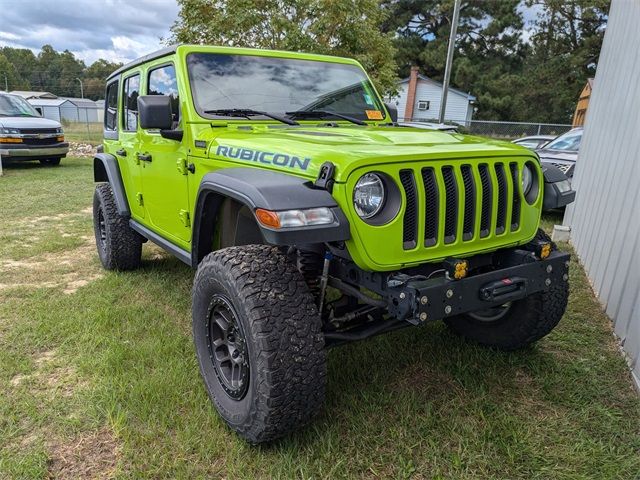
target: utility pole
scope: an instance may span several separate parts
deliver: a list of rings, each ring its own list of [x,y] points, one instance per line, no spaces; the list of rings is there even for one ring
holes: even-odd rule
[[[81,94],[81,98],[84,98],[83,87],[83,83],[81,79],[80,78],[76,78],[76,79],[80,84]]]
[[[443,83],[439,119],[439,123],[444,123],[446,108],[448,91],[452,65],[458,23],[461,4],[461,0],[455,0],[453,17],[451,23],[451,29],[446,60],[444,80]]]
[[[8,82],[7,75],[8,74],[4,73],[5,85],[5,92],[9,93],[7,92],[9,91],[8,88]]]

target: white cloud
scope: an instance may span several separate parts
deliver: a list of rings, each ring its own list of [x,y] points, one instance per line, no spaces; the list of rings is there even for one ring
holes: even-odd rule
[[[161,38],[167,38],[170,34],[170,28],[177,17],[179,9],[175,0],[109,0],[105,1],[85,0],[62,0],[58,1],[28,0],[0,0],[0,45],[32,49],[36,53],[44,44],[49,44],[58,51],[69,50],[89,65],[100,57],[113,61],[126,62],[162,47]]]

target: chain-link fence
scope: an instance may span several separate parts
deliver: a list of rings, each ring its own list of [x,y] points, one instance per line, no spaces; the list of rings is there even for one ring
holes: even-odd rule
[[[86,144],[97,145],[102,142],[103,134],[103,127],[102,123],[85,121],[83,122],[71,122],[62,120],[63,128],[66,140],[70,142],[84,143]]]
[[[511,140],[525,136],[542,135],[557,136],[571,129],[573,125],[567,124],[562,124],[519,122],[499,121],[471,120],[447,120],[446,123],[456,126],[460,132],[500,139]],[[414,118],[412,122],[420,122],[437,123],[438,120]]]
[[[495,138],[508,139],[514,139],[526,136],[541,135],[557,136],[573,128],[570,124],[559,124],[537,123],[494,121],[470,120],[472,121],[461,122],[462,126],[461,131],[465,131],[473,134]]]

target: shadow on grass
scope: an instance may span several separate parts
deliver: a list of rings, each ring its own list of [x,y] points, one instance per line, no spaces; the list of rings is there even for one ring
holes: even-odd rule
[[[310,428],[318,433],[327,429],[359,429],[363,424],[376,423],[376,414],[381,410],[403,408],[410,410],[420,410],[419,404],[440,411],[473,398],[474,402],[491,395],[493,408],[502,408],[523,394],[523,387],[530,392],[541,378],[556,370],[556,357],[535,345],[516,352],[505,352],[475,345],[450,332],[442,321],[420,326],[410,326],[398,331],[328,350],[328,372],[327,397],[324,411]],[[144,285],[152,286],[155,278],[161,278],[163,284],[171,284],[185,295],[189,295],[194,271],[174,257],[150,258],[146,256],[141,267],[132,275],[144,275]],[[268,449],[289,448],[291,442],[313,443],[313,435],[303,431],[264,447]]]

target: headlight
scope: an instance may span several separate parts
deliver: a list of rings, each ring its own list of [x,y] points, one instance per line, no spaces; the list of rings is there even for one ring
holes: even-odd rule
[[[18,128],[0,127],[0,134],[9,135],[16,135],[20,134],[20,130]]]
[[[56,133],[62,134],[63,132],[63,131],[62,127],[58,127],[56,130]]]
[[[368,219],[379,213],[383,209],[385,198],[385,189],[384,184],[380,176],[374,173],[367,173],[360,178],[357,182],[354,189],[353,198],[354,206],[357,214],[364,219]]]
[[[531,189],[533,184],[533,180],[535,173],[532,169],[531,165],[527,163],[524,167],[522,174],[522,191],[524,196],[526,197]]]
[[[260,208],[256,209],[256,216],[259,222],[265,226],[277,229],[283,228],[302,227],[331,224],[336,220],[330,208],[324,207],[300,210],[273,211]]]

